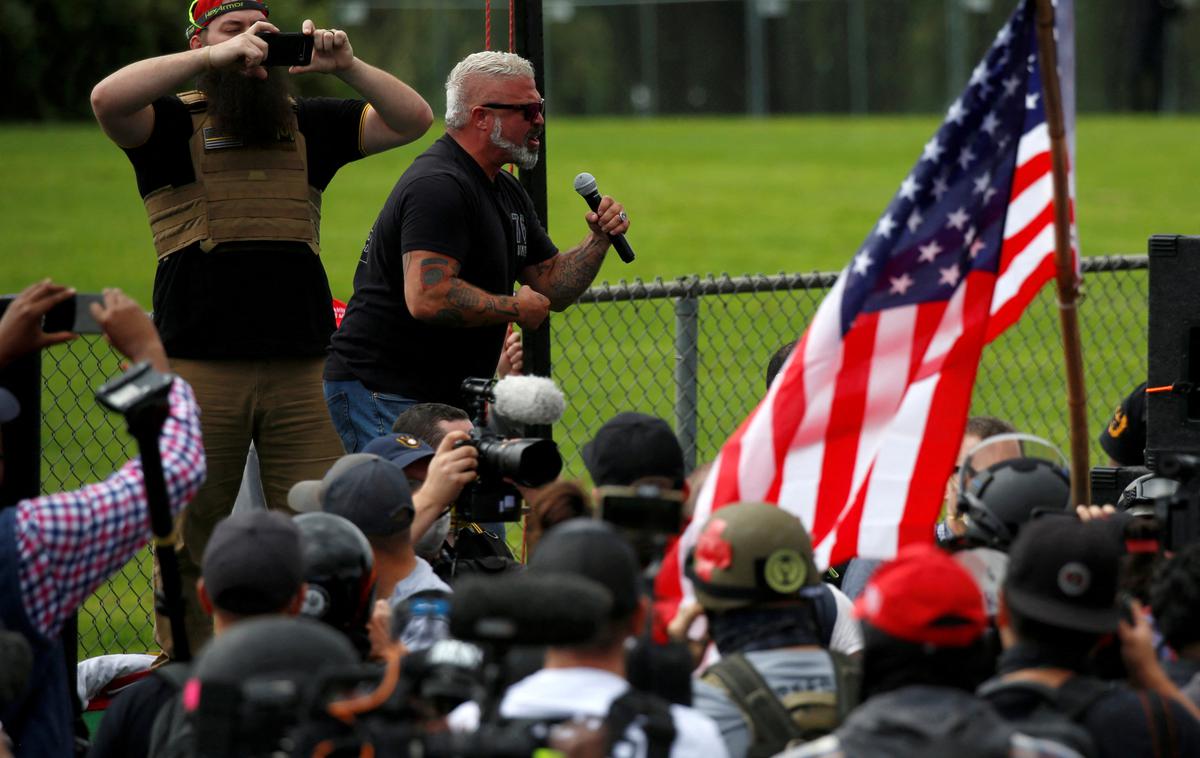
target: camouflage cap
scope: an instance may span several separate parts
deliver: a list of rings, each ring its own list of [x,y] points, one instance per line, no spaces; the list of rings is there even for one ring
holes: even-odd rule
[[[719,611],[798,598],[801,588],[820,584],[821,576],[815,565],[810,537],[802,523],[794,516],[775,506],[761,503],[739,503],[722,508],[713,514],[706,524],[688,561],[687,572],[693,582],[697,600],[707,610]]]

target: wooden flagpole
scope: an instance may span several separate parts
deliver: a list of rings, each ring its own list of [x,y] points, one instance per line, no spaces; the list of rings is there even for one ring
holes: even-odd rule
[[[1081,282],[1077,276],[1071,253],[1068,160],[1055,37],[1055,11],[1051,0],[1036,0],[1040,75],[1051,146],[1057,271],[1056,281],[1066,369],[1068,404],[1070,420],[1071,472],[1071,504],[1091,504],[1090,487],[1089,438],[1086,411],[1086,398],[1077,305]]]

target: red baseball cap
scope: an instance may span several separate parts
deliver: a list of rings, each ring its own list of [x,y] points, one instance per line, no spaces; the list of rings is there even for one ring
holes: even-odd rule
[[[943,647],[961,647],[971,644],[983,634],[987,625],[984,597],[971,575],[945,552],[929,544],[917,544],[904,547],[894,560],[885,564],[874,574],[854,606],[855,616],[891,636],[906,641]]]
[[[269,11],[266,0],[192,0],[188,13],[189,20],[185,36],[189,39],[205,28],[215,18],[228,12],[246,10],[260,10],[265,16],[269,16]]]

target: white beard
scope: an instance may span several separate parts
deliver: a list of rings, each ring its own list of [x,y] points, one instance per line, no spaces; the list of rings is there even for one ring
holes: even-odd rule
[[[537,166],[539,158],[538,152],[504,139],[501,135],[501,121],[497,119],[490,137],[492,144],[501,149],[507,151],[513,163],[523,170],[530,170]]]

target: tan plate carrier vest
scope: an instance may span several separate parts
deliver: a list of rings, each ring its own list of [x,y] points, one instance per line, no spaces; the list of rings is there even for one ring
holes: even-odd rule
[[[294,139],[249,147],[228,144],[227,138],[218,135],[207,113],[207,100],[201,92],[190,91],[178,95],[191,114],[193,130],[189,145],[196,181],[182,186],[157,188],[143,200],[149,217],[157,256],[161,259],[197,241],[203,251],[211,251],[217,244],[235,241],[265,241],[304,242],[319,255],[321,192],[308,184],[306,143],[293,114],[291,130]],[[206,149],[206,127],[209,131],[210,149]]]

